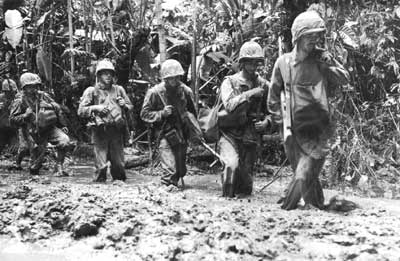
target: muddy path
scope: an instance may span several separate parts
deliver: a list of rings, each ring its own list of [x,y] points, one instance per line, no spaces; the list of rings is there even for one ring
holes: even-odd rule
[[[186,189],[182,191],[173,187],[161,187],[157,176],[142,175],[150,170],[144,168],[128,171],[127,183],[109,181],[105,184],[90,183],[92,168],[85,163],[78,163],[73,166],[73,177],[53,177],[48,171],[40,176],[31,177],[25,171],[11,172],[0,168],[0,260],[186,260],[400,260],[400,202],[396,200],[355,196],[353,191],[343,192],[325,190],[326,198],[340,194],[360,205],[359,209],[346,213],[329,212],[312,209],[304,210],[282,211],[276,203],[289,178],[282,178],[261,193],[257,192],[270,179],[261,175],[255,179],[255,192],[253,196],[241,199],[227,199],[220,197],[219,175],[202,173],[196,169],[191,170],[198,175],[190,175],[185,179]]]

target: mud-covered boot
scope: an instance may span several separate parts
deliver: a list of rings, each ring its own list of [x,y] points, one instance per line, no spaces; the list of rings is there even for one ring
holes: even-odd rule
[[[30,168],[29,171],[30,175],[39,175],[39,169]]]
[[[232,198],[235,196],[234,193],[235,188],[234,187],[234,177],[232,169],[228,167],[224,172],[222,178],[222,196],[224,197],[228,197]]]
[[[54,176],[59,176],[57,177],[65,176],[69,176],[69,174],[64,170],[63,165],[64,164],[58,163],[56,166],[54,173]]]
[[[282,209],[289,210],[296,209],[298,204],[298,203],[302,197],[302,189],[304,181],[301,179],[296,179],[291,182],[287,190],[287,192],[286,197],[285,197],[281,206]]]
[[[93,182],[106,182],[107,176],[107,166],[104,167],[100,169],[96,170],[95,175],[93,179]]]
[[[19,171],[23,169],[21,165],[21,163],[16,163],[18,162],[14,163],[10,166],[9,165],[8,170],[12,171],[13,170]]]

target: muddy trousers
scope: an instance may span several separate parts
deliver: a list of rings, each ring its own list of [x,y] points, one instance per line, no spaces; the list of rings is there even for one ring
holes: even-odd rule
[[[297,205],[302,197],[306,204],[310,204],[322,210],[324,206],[324,197],[322,187],[319,180],[319,175],[325,161],[325,157],[318,159],[313,158],[305,153],[294,139],[289,139],[285,145],[285,151],[292,168],[294,172],[294,176],[287,189],[286,194],[281,207],[282,209],[289,210],[297,208]]]
[[[240,142],[229,139],[221,135],[218,146],[220,154],[225,164],[222,176],[222,193],[224,197],[233,197],[237,194],[251,195],[253,188],[253,172],[256,159],[256,144],[244,144]]]
[[[20,166],[22,161],[24,157],[26,157],[30,155],[30,148],[34,146],[35,143],[31,136],[26,128],[19,128],[18,131],[18,153],[16,159],[16,165],[19,166]]]
[[[67,134],[57,127],[54,127],[46,131],[41,132],[39,136],[35,139],[36,143],[32,142],[29,142],[29,151],[31,156],[29,169],[31,174],[35,175],[39,174],[39,171],[44,161],[46,154],[46,150],[48,142],[53,145],[57,148],[57,157],[56,159],[57,167],[62,169],[65,157],[67,151],[71,145],[71,141]]]
[[[186,166],[186,162],[187,144],[181,144],[171,147],[166,139],[162,138],[159,145],[159,153],[160,157],[161,165],[163,172],[161,179],[161,183],[168,185],[170,184],[177,185],[180,178],[183,178],[186,174],[187,170]]]
[[[92,141],[94,146],[95,162],[96,171],[95,172],[94,181],[101,182],[105,182],[107,177],[107,161],[110,161],[111,165],[110,169],[111,175],[114,180],[126,180],[126,175],[124,165],[124,150],[123,152],[124,145],[123,136],[123,132],[120,128],[114,127],[100,127],[92,129]]]

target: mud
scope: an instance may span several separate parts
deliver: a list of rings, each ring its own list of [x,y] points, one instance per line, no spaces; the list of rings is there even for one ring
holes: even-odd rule
[[[209,174],[194,167],[188,168],[195,174],[185,177],[186,189],[182,190],[172,187],[159,186],[159,177],[141,174],[150,172],[146,168],[128,171],[127,183],[109,181],[105,184],[90,183],[92,168],[86,163],[74,163],[71,177],[53,177],[49,170],[40,176],[31,177],[25,172],[8,172],[5,168],[0,171],[0,260],[196,260],[400,260],[400,223],[398,219],[400,212],[399,201],[381,198],[368,198],[355,196],[355,190],[341,191],[325,191],[326,199],[339,194],[356,203],[361,207],[347,213],[309,209],[284,211],[276,204],[289,178],[281,178],[261,193],[257,191],[271,179],[260,174],[255,181],[255,194],[247,198],[224,199],[220,195],[219,175]],[[290,172],[285,168],[286,177]]]

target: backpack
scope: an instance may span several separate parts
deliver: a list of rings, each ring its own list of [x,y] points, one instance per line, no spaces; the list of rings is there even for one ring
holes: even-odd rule
[[[198,122],[203,133],[203,136],[207,143],[214,143],[218,141],[219,137],[219,133],[218,114],[222,106],[221,97],[221,92],[218,96],[218,97],[216,102],[212,108],[203,108],[199,110]]]

